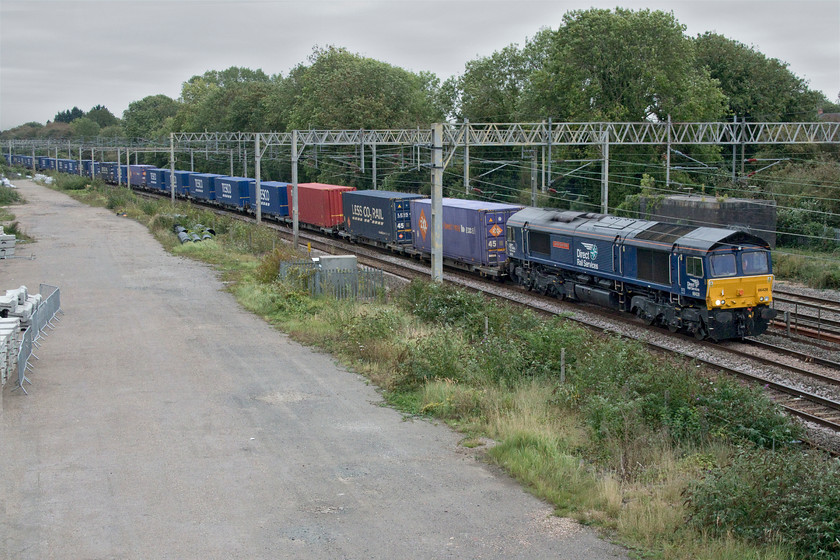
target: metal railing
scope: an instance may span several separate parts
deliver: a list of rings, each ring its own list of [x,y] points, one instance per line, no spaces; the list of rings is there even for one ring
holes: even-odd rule
[[[321,269],[318,263],[309,261],[282,262],[280,266],[279,278],[297,288],[306,291],[312,296],[326,296],[338,299],[355,299],[366,300],[381,297],[384,292],[384,274],[382,270],[363,267],[359,267],[355,269]]]
[[[23,382],[32,383],[26,376],[26,369],[32,370],[29,360],[34,357],[37,361],[38,357],[34,354],[33,349],[39,346],[38,341],[47,337],[46,328],[54,329],[53,320],[59,321],[57,314],[61,312],[60,295],[59,288],[41,283],[39,290],[42,297],[41,303],[32,315],[30,326],[24,331],[19,349],[17,366],[18,370],[17,387],[27,394]]]

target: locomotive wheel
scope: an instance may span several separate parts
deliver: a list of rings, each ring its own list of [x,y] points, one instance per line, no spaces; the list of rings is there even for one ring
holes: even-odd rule
[[[672,333],[676,333],[679,329],[679,325],[675,323],[668,323],[667,327],[670,332]]]
[[[652,325],[655,317],[647,314],[644,310],[640,309],[639,309],[637,313],[638,317],[648,326]]]
[[[703,325],[701,325],[697,327],[698,328],[694,331],[694,335],[695,339],[700,340],[698,341],[705,339],[707,334],[706,329]]]

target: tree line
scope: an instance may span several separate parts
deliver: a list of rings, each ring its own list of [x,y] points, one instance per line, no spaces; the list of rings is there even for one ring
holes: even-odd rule
[[[789,70],[786,64],[743,44],[711,32],[692,38],[671,12],[617,10],[593,9],[568,12],[557,29],[543,28],[521,46],[514,44],[466,63],[463,74],[442,81],[430,72],[415,73],[335,47],[315,48],[308,61],[293,68],[286,76],[238,67],[196,75],[184,82],[179,99],[155,94],[131,103],[120,120],[100,104],[85,112],[76,107],[57,113],[51,124],[29,123],[4,132],[2,137],[119,135],[148,138],[167,135],[170,131],[282,131],[311,128],[393,128],[427,126],[435,121],[468,119],[473,122],[532,122],[550,117],[556,121],[627,121],[660,120],[703,121],[729,119],[734,115],[751,120],[778,121],[814,121],[820,108],[832,113],[840,109]]]
[[[52,123],[28,123],[0,134],[0,138],[98,136],[165,138],[170,132],[217,131],[283,132],[298,129],[344,129],[425,128],[438,121],[502,122],[577,121],[731,121],[733,117],[750,121],[817,121],[819,111],[838,114],[840,107],[790,71],[786,64],[744,44],[711,32],[690,38],[672,12],[618,9],[571,10],[557,28],[542,28],[530,39],[467,62],[461,74],[442,81],[431,72],[413,72],[333,46],[315,47],[309,58],[282,75],[241,67],[208,71],[185,80],[178,99],[158,94],[132,102],[119,119],[100,104],[85,112],[76,107],[57,113]],[[642,190],[654,197],[685,189],[717,196],[775,196],[779,192],[780,220],[794,224],[810,224],[818,231],[840,226],[838,197],[820,190],[837,185],[837,147],[804,146],[749,148],[742,155],[713,146],[692,146],[692,152],[674,155],[669,190],[664,189],[664,148],[652,146],[614,147],[610,152],[611,211],[634,210],[620,205]],[[472,149],[470,188],[463,184],[462,163],[454,159],[443,178],[446,194],[525,203],[530,201],[531,168],[522,158],[540,157],[517,148]],[[558,163],[538,204],[598,211],[600,184],[597,166],[571,162],[564,168]],[[301,179],[341,183],[368,189],[371,183],[370,166],[363,172],[351,147],[321,157],[308,152],[302,162]],[[379,188],[418,191],[428,187],[428,172],[406,165],[406,153],[381,151]],[[730,170],[733,160],[775,158],[785,162],[751,179],[732,182]],[[601,156],[595,147],[554,147],[554,161],[579,162],[595,161]],[[204,171],[228,173],[232,164],[224,157],[194,163]],[[289,178],[288,162],[263,162],[266,177]],[[781,176],[791,187],[771,185],[768,177]],[[694,162],[706,167],[701,171],[686,171]]]

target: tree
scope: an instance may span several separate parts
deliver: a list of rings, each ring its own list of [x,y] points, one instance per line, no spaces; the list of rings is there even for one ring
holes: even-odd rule
[[[459,120],[465,118],[475,122],[513,122],[540,117],[536,115],[526,115],[523,106],[523,92],[528,88],[532,74],[542,67],[552,32],[548,29],[542,29],[533,39],[526,41],[526,46],[521,49],[514,43],[491,55],[467,62],[464,74],[453,82],[457,93],[452,97],[456,106],[455,115]]]
[[[684,35],[684,26],[678,23],[672,13],[644,10],[635,12],[617,7],[615,11],[596,9],[569,12],[564,17],[564,25],[544,40],[548,44],[543,66],[532,75],[525,101],[530,114],[540,114],[571,121],[621,121],[666,120],[669,114],[676,120],[715,120],[722,114],[724,98],[707,71],[697,64],[693,42]]]
[[[32,121],[7,130],[0,133],[0,139],[13,139],[32,138],[36,137],[43,128],[42,124]]]
[[[66,123],[70,123],[79,118],[80,118],[86,115],[82,110],[75,106],[72,109],[63,111],[57,113],[54,119],[54,122]]]
[[[165,95],[159,94],[158,95],[148,96],[138,101],[130,103],[123,115],[123,127],[127,136],[133,138],[150,138],[160,136],[168,132],[167,127],[168,120],[174,117],[178,110],[178,102]]]
[[[73,132],[74,136],[83,137],[94,137],[98,135],[101,127],[93,120],[87,117],[82,117],[74,120],[71,124],[71,128]]]
[[[110,112],[107,108],[102,105],[96,105],[84,116],[93,121],[102,128],[119,124],[119,119]]]
[[[799,78],[789,71],[786,64],[776,59],[769,59],[763,54],[741,43],[714,33],[708,32],[697,37],[695,41],[698,60],[718,82],[727,99],[727,114],[758,121],[787,121],[816,120],[817,105],[830,105],[821,93],[809,90],[805,81]]]
[[[443,117],[432,94],[437,80],[429,73],[419,75],[397,67],[334,47],[315,50],[310,58],[312,65],[294,69],[283,89],[294,95],[289,113],[289,127],[300,129],[314,128],[365,129],[413,127],[418,125],[427,126]]]
[[[176,126],[183,130],[233,131],[238,130],[260,131],[269,130],[266,100],[277,86],[277,81],[267,75],[260,69],[255,70],[239,67],[231,67],[222,71],[210,70],[199,76],[194,76],[183,84],[181,98],[182,103],[176,119]]]
[[[49,138],[66,138],[72,136],[73,131],[70,124],[61,122],[51,122],[38,131],[38,137]]]

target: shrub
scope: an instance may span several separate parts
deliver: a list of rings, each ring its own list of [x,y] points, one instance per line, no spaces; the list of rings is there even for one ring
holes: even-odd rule
[[[455,328],[469,340],[479,340],[485,335],[485,331],[501,336],[512,328],[521,327],[519,316],[528,317],[520,311],[512,309],[496,301],[484,298],[481,294],[467,291],[444,284],[439,284],[422,280],[414,280],[398,294],[397,304],[418,318],[433,324],[449,326]],[[515,322],[510,321],[510,313],[515,313],[518,318]],[[536,323],[531,315],[531,326]]]
[[[0,186],[0,206],[3,206],[20,202],[22,198],[19,192],[15,189],[3,186]]]
[[[91,179],[82,176],[63,174],[59,174],[55,182],[56,186],[59,190],[83,190],[87,188],[87,186],[91,184]]]
[[[418,337],[409,344],[404,361],[400,364],[400,368],[395,377],[395,387],[401,390],[407,390],[419,388],[425,383],[432,380],[447,379],[459,381],[464,379],[465,374],[464,361],[462,356],[463,346],[460,336],[452,328],[444,327],[435,330],[427,335]]]
[[[757,543],[783,543],[792,546],[806,558],[840,558],[840,474],[840,466],[836,460],[829,461],[798,452],[770,452],[754,449],[740,451],[729,464],[712,470],[701,480],[693,483],[687,491],[687,504],[691,511],[691,522],[699,528],[716,535],[732,534]]]

